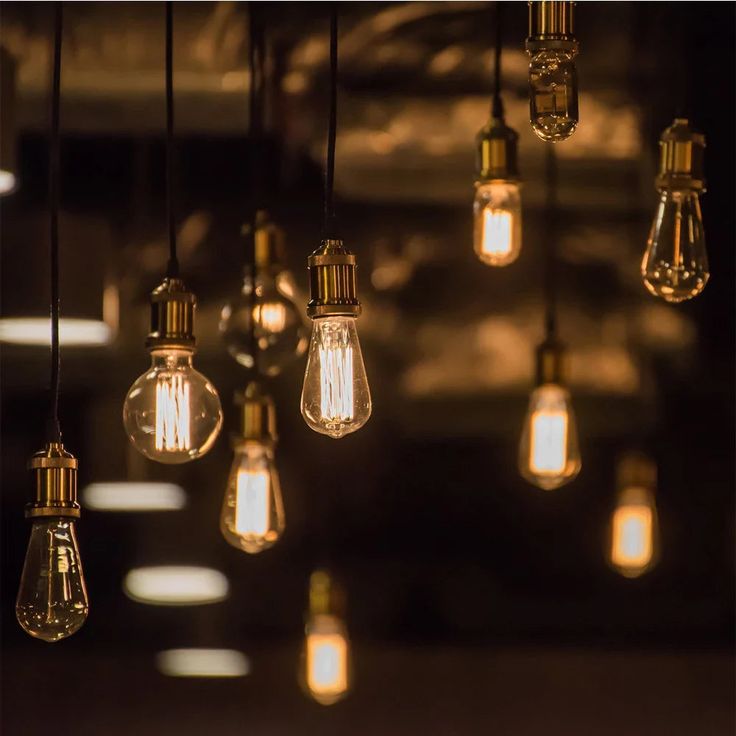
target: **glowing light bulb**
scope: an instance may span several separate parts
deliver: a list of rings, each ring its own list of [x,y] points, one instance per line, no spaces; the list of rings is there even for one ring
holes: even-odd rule
[[[581,465],[575,420],[569,393],[565,388],[554,383],[546,383],[539,386],[532,392],[522,434],[520,446],[519,464],[521,475],[534,485],[546,490],[558,488],[573,479],[580,472]]]
[[[556,142],[570,138],[579,122],[577,72],[575,62],[578,50],[578,44],[573,33],[573,14],[574,2],[567,0],[543,0],[529,2],[529,36],[525,45],[529,56],[530,121],[534,132],[543,141]]]
[[[521,202],[518,182],[482,182],[477,186],[474,204],[474,249],[480,260],[491,266],[505,266],[516,260],[521,248]]]
[[[273,546],[282,534],[285,526],[283,504],[278,475],[274,462],[272,449],[251,441],[237,449],[229,479],[221,515],[221,530],[226,541],[235,547],[249,553],[256,553]]]
[[[703,165],[705,138],[692,130],[687,119],[678,119],[660,136],[660,167],[656,182],[660,198],[650,231],[646,251],[642,260],[641,272],[645,287],[653,294],[673,304],[695,297],[704,289],[709,277],[709,271],[699,193],[704,190]]]
[[[126,397],[123,410],[124,425],[129,438],[138,451],[150,459],[167,464],[183,463],[200,457],[211,448],[221,428],[223,417],[218,394],[208,379],[194,369],[191,350],[152,350],[152,363],[150,369],[133,384]]]
[[[33,523],[16,604],[16,617],[22,628],[30,635],[48,642],[54,642],[74,634],[86,621],[89,608],[86,588],[75,531],[75,522],[67,518],[39,518]]]
[[[652,568],[656,562],[658,533],[658,527],[654,489],[656,481],[656,467],[647,457],[637,454],[633,454],[624,458],[619,467],[619,492],[611,519],[609,549],[609,562],[623,576],[633,578],[640,576]]]
[[[346,628],[342,618],[334,612],[340,603],[334,599],[339,597],[330,576],[324,571],[316,571],[310,578],[310,611],[305,628],[305,642],[302,657],[302,671],[300,679],[307,693],[317,702],[323,705],[331,705],[343,699],[349,692],[351,685],[351,673],[350,646]]]
[[[342,316],[321,318],[313,320],[313,329],[303,387],[301,402],[302,415],[309,426],[316,431],[337,439],[357,430],[367,422],[371,413],[371,396],[363,361],[354,318]]]

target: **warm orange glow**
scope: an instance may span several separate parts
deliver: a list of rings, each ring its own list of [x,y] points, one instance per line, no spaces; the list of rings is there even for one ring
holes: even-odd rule
[[[260,325],[263,330],[273,334],[282,332],[286,325],[286,308],[283,304],[274,302],[267,302],[253,307],[255,322]]]
[[[190,417],[190,382],[179,373],[169,375],[159,376],[156,387],[155,428],[155,447],[157,451],[178,452],[189,450],[191,446]]]
[[[622,505],[614,510],[612,525],[611,562],[625,574],[632,576],[643,571],[652,561],[654,551],[653,534],[653,511],[648,505]]]
[[[512,249],[513,214],[509,211],[486,207],[483,211],[482,253],[491,256],[504,256],[509,254]]]
[[[568,414],[563,411],[538,410],[533,413],[531,420],[530,467],[534,474],[548,476],[557,476],[564,472],[567,462],[567,436]]]
[[[310,692],[315,699],[326,704],[334,702],[342,696],[348,689],[348,648],[347,641],[341,633],[310,633],[307,637],[306,650],[307,686]]]
[[[239,470],[236,482],[235,529],[238,534],[259,537],[265,537],[270,527],[270,501],[271,487],[268,470],[264,468],[256,471],[244,470]]]

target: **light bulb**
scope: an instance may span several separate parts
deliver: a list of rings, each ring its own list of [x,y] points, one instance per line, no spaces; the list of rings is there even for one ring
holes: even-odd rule
[[[579,473],[581,466],[575,418],[569,393],[564,387],[554,383],[546,383],[535,388],[531,395],[520,444],[519,459],[520,472],[529,482],[545,490],[555,489],[570,481]]]
[[[293,281],[290,272],[282,271],[276,274],[269,272],[260,272],[254,277],[246,274],[241,291],[238,297],[223,307],[219,328],[229,353],[240,364],[248,368],[254,368],[253,345],[250,331],[255,330],[255,347],[258,351],[258,368],[263,374],[271,376],[277,375],[292,361],[304,354],[308,343],[306,326],[294,299]]]
[[[645,573],[653,567],[657,560],[658,526],[654,489],[656,482],[656,465],[645,456],[634,453],[626,456],[619,465],[619,489],[614,510],[611,517],[608,555],[611,566],[624,577],[635,578]]]
[[[69,518],[39,517],[33,523],[16,603],[16,617],[22,628],[30,635],[48,642],[54,642],[74,634],[86,621],[89,608],[86,588],[76,536],[74,520]]]
[[[352,682],[352,672],[349,640],[346,627],[340,612],[344,607],[344,599],[339,588],[335,585],[329,574],[323,570],[317,570],[310,576],[309,607],[309,614],[306,621],[304,646],[301,659],[300,681],[306,692],[317,702],[323,705],[332,705],[345,697],[349,692]]]
[[[569,138],[574,132],[579,120],[577,72],[575,62],[578,50],[578,44],[573,32],[573,12],[575,3],[568,0],[536,0],[529,3],[529,36],[526,42],[526,47],[530,60],[529,66],[530,120],[534,133],[543,141],[556,142]]]
[[[474,204],[474,249],[480,260],[490,266],[506,266],[517,259],[521,246],[521,202],[518,183],[509,181],[480,182],[476,188]]]
[[[314,430],[337,439],[357,430],[367,422],[371,413],[371,396],[363,361],[354,317],[336,316],[314,319],[301,400],[301,412],[306,422]]]
[[[283,504],[278,476],[271,448],[253,441],[242,444],[236,451],[222,508],[220,524],[221,531],[228,544],[249,553],[257,553],[274,545],[283,533],[285,525]]]
[[[127,394],[123,409],[124,425],[129,438],[138,451],[150,459],[167,464],[184,463],[202,456],[211,448],[221,428],[223,417],[219,396],[210,381],[194,369],[192,362],[193,350],[164,348],[151,350],[152,363],[149,370],[137,379]]]
[[[651,227],[646,250],[642,262],[641,271],[645,286],[652,294],[672,303],[678,303],[696,296],[704,289],[709,277],[708,262],[698,193],[691,190],[678,191],[666,190],[661,193],[660,201]]]

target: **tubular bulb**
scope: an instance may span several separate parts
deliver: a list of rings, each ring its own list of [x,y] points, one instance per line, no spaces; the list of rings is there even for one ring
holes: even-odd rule
[[[126,397],[123,409],[124,426],[130,440],[137,450],[150,459],[167,464],[178,464],[193,460],[203,455],[211,448],[221,429],[223,417],[220,401],[216,390],[209,380],[194,369],[192,361],[193,349],[162,348],[151,350],[151,368],[136,380]]]
[[[49,642],[54,642],[74,634],[86,621],[89,607],[86,588],[75,531],[75,523],[71,518],[48,517],[34,518],[15,608],[17,620],[22,628],[31,636]]]
[[[363,361],[354,318],[345,316],[332,316],[313,319],[313,327],[301,399],[301,412],[308,426],[316,431],[337,439],[357,430],[367,422],[371,414],[371,396]]]
[[[519,466],[522,476],[534,485],[545,490],[555,489],[569,482],[576,477],[580,470],[581,463],[575,418],[569,393],[563,386],[553,383],[545,383],[535,388],[531,395],[522,433],[519,455]]]
[[[257,553],[274,545],[283,533],[285,527],[283,503],[277,471],[275,467],[272,448],[258,442],[244,442],[236,451],[221,512],[220,527],[225,540],[231,545],[248,553]]]
[[[579,121],[578,102],[577,75],[575,63],[576,49],[550,49],[542,48],[531,55],[529,67],[530,109],[530,120],[534,133],[541,139],[548,142],[558,142],[569,138],[575,130]]]
[[[521,201],[518,182],[495,181],[478,183],[474,203],[474,249],[479,259],[488,265],[500,267],[508,265],[516,260],[521,248]]]

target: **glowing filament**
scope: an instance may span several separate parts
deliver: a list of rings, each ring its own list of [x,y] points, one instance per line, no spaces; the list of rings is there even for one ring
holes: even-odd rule
[[[642,568],[647,566],[653,557],[653,516],[652,511],[649,507],[641,505],[629,505],[617,508],[614,513],[613,520],[613,525],[611,559],[614,565],[623,568]]]
[[[320,358],[321,412],[323,418],[329,421],[347,422],[352,420],[354,416],[353,375],[353,348],[349,346],[326,347],[319,347]]]
[[[483,211],[482,253],[490,255],[506,255],[512,250],[513,216],[511,212],[487,207]]]
[[[284,305],[276,302],[269,302],[257,305],[253,309],[254,315],[254,321],[261,326],[264,331],[270,333],[279,333],[283,331],[286,325],[286,309]]]
[[[542,410],[534,412],[531,421],[531,434],[530,465],[533,472],[540,475],[559,475],[564,471],[567,463],[567,433],[568,417],[565,411],[548,411]]]
[[[347,644],[345,638],[339,634],[314,634],[307,636],[307,684],[310,691],[317,696],[332,696],[341,694],[347,690]]]
[[[236,488],[235,515],[235,528],[237,533],[245,535],[265,536],[269,529],[270,483],[268,472],[264,470],[257,471],[241,470],[237,473]]]
[[[191,449],[190,422],[190,385],[181,374],[176,373],[172,375],[159,377],[156,386],[155,437],[155,450],[176,452]]]

